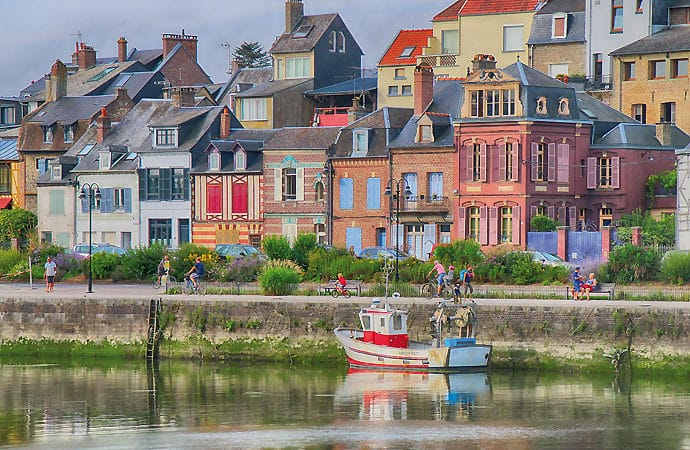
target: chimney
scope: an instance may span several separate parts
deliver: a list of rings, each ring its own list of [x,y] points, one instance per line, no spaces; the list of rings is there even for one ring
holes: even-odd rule
[[[220,132],[219,139],[226,139],[229,137],[231,128],[231,116],[229,108],[225,106],[221,114],[220,119]]]
[[[474,57],[472,62],[473,66],[473,72],[478,72],[484,70],[495,70],[497,64],[494,56],[489,54],[476,54]]]
[[[235,74],[241,70],[242,66],[239,59],[234,57],[231,61],[230,73],[234,75]]]
[[[183,28],[182,30],[182,34],[162,34],[163,52],[163,58],[166,58],[167,56],[175,47],[179,43],[188,50],[196,62],[197,56],[197,45],[198,37],[195,35],[186,35]]]
[[[195,107],[195,95],[196,89],[192,87],[174,87],[171,91],[171,98],[173,106],[180,107]]]
[[[666,146],[672,146],[672,123],[666,122],[662,122],[660,123],[656,123],[656,136],[661,145]]]
[[[78,50],[78,62],[79,70],[83,70],[91,68],[96,65],[96,52],[92,46],[85,45],[84,43],[81,43]]]
[[[352,106],[348,110],[348,125],[352,123],[366,115],[366,110],[360,106],[360,98],[357,96],[353,97]]]
[[[101,115],[97,119],[97,123],[96,142],[100,144],[103,142],[104,138],[108,133],[111,129],[111,118],[107,114],[106,108],[104,106],[101,110]]]
[[[433,95],[434,75],[432,66],[421,64],[415,67],[414,76],[414,112],[415,116],[420,116],[433,100]]]
[[[67,70],[65,64],[58,59],[51,67],[50,77],[46,81],[46,101],[54,101],[67,95]]]
[[[304,16],[304,6],[301,0],[286,0],[285,7],[285,33],[291,33],[294,28]]]
[[[117,42],[118,48],[118,62],[121,63],[125,62],[127,59],[127,41],[124,37],[120,37]]]

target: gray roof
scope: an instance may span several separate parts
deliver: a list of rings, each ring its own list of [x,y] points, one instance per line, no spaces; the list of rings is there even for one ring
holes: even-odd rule
[[[356,79],[349,80],[328,86],[313,90],[307,91],[303,94],[316,96],[319,95],[335,95],[356,94],[362,92],[377,90],[377,78],[354,78]]]
[[[640,39],[630,44],[613,51],[609,54],[615,56],[633,55],[642,54],[690,51],[690,26],[678,26],[665,29],[646,37]]]
[[[339,128],[333,127],[287,127],[279,130],[264,146],[264,150],[288,150],[292,149],[299,150],[325,150],[330,148],[334,143],[339,132]]]
[[[308,52],[313,49],[333,22],[339,15],[333,14],[311,15],[304,16],[297,24],[291,32],[282,34],[275,42],[269,52],[273,54],[280,53]],[[301,27],[308,27],[312,27],[308,34],[304,37],[295,37],[294,34]]]
[[[562,89],[564,88],[571,89],[568,85],[553,78],[524,64],[520,61],[517,61],[509,66],[501,70],[501,71],[518,80],[524,86],[548,87]]]
[[[353,131],[359,129],[365,129],[369,130],[367,152],[366,157],[380,157],[388,155],[387,146],[400,132],[413,114],[414,110],[406,108],[400,108],[384,107],[365,116],[343,128],[338,136],[337,140],[330,153],[330,157],[335,158],[348,158],[353,156]]]
[[[273,67],[263,67],[261,68],[243,68],[233,73],[230,79],[219,90],[216,96],[216,101],[220,104],[228,104],[229,101],[224,98],[231,94],[235,95],[240,92],[248,90],[256,86],[268,83],[273,77]]]
[[[586,4],[585,0],[550,0],[534,15],[549,15],[560,12],[564,13],[575,12],[584,12],[585,10]]]
[[[19,155],[17,149],[17,139],[0,139],[0,161],[19,161]]]
[[[262,150],[265,142],[272,138],[280,130],[270,129],[232,129],[228,138],[222,140],[218,139],[211,141],[204,154],[193,159],[191,173],[205,173],[209,172],[207,155],[210,148],[215,146],[221,153],[221,168],[219,172],[235,172],[234,167],[234,150],[238,144],[247,151],[247,168],[241,173],[250,172],[262,172],[263,158]]]
[[[154,49],[140,50],[133,48],[130,52],[128,57],[128,61],[138,61],[144,65],[147,65],[153,62],[158,58],[162,58],[163,54],[162,49]]]
[[[690,136],[674,125],[672,125],[671,136],[671,146],[665,146],[661,144],[656,135],[656,126],[652,124],[643,124],[635,122],[636,123],[620,123],[599,139],[595,140],[592,147],[615,148],[622,148],[648,150],[655,147],[663,147],[669,150],[673,150],[684,147],[690,143]]]
[[[118,88],[122,87],[126,89],[129,96],[133,99],[137,97],[141,90],[145,88],[154,77],[160,78],[161,82],[164,78],[160,72],[124,72],[121,73],[109,83],[103,90],[98,93],[103,94],[116,94]],[[159,90],[162,92],[162,85]]]
[[[72,124],[79,120],[90,119],[104,107],[111,103],[117,97],[114,95],[102,95],[98,96],[63,97],[55,101],[46,103],[40,108],[30,115],[25,118],[26,122],[38,123],[44,126],[50,126],[57,122],[63,124]]]
[[[300,78],[296,79],[275,80],[254,87],[245,91],[236,94],[236,97],[240,98],[259,97],[268,97],[287,89],[310,82],[313,78]]]
[[[586,42],[585,26],[586,20],[586,15],[584,11],[570,12],[567,15],[567,35],[563,38],[552,38],[553,14],[536,14],[533,18],[530,36],[527,43],[529,45],[571,43]]]
[[[583,92],[577,92],[576,96],[581,119],[603,122],[620,123],[638,123],[637,121],[617,110],[591,96]]]

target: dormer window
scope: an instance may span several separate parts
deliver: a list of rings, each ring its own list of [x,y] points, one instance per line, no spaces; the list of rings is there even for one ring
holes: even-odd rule
[[[558,110],[559,115],[568,115],[570,114],[569,105],[569,100],[566,98],[562,98],[561,100],[560,98]]]
[[[42,126],[43,136],[43,143],[52,143],[53,141],[53,130],[52,126],[44,126],[43,128]]]
[[[105,170],[110,168],[111,167],[112,155],[110,151],[99,151],[99,170]]]
[[[237,151],[235,154],[235,170],[237,171],[246,170],[246,153],[243,151]]]
[[[552,38],[565,38],[567,34],[567,14],[563,13],[558,13],[553,15],[552,30]]]
[[[418,128],[418,143],[430,143],[434,140],[433,136],[432,127],[431,125],[422,125],[420,124]]]
[[[51,180],[57,181],[61,180],[62,176],[62,167],[58,165],[56,166],[52,166],[51,169]]]
[[[154,134],[154,148],[163,147],[177,147],[178,141],[177,143],[178,133],[176,128],[163,128],[159,129],[155,129]]]
[[[537,101],[536,109],[536,113],[539,114],[547,114],[547,98],[545,97],[540,97]]]
[[[360,155],[365,155],[368,150],[368,130],[365,129],[361,130],[355,130],[353,133],[353,156]]]
[[[75,124],[68,124],[70,125],[66,125],[63,127],[64,133],[64,142],[74,142],[75,134]]]
[[[217,171],[220,170],[220,154],[217,152],[211,152],[208,156],[208,160],[209,170]]]

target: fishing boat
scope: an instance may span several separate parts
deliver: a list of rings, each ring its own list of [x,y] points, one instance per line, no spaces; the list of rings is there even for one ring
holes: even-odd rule
[[[351,367],[378,368],[429,372],[459,371],[484,368],[488,366],[491,353],[491,345],[477,344],[475,334],[477,324],[476,307],[475,303],[465,304],[448,304],[444,301],[439,302],[430,320],[433,331],[432,338],[428,343],[410,340],[408,334],[408,311],[400,310],[386,303],[382,306],[377,298],[371,306],[360,310],[359,315],[361,329],[338,327],[333,331],[344,349]],[[443,337],[444,328],[454,330]]]

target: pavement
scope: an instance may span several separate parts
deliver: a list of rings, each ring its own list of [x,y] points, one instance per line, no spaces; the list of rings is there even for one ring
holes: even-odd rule
[[[162,298],[193,302],[234,301],[240,302],[253,301],[273,301],[283,303],[312,303],[316,302],[329,303],[335,302],[339,303],[370,304],[372,297],[358,297],[354,296],[349,299],[334,299],[329,296],[291,296],[279,297],[255,295],[206,295],[202,296],[177,294],[175,295],[165,294],[164,290],[154,289],[152,284],[93,283],[92,293],[87,293],[87,283],[57,283],[53,292],[46,294],[44,283],[34,283],[33,287],[28,283],[0,283],[0,301],[7,298],[20,299],[74,299],[87,298],[96,301],[118,299],[141,299]],[[690,302],[670,301],[661,301],[583,300],[579,301],[567,300],[482,298],[475,300],[477,305],[527,307],[594,308],[600,307],[630,309],[680,310],[686,313],[690,312]],[[412,303],[435,304],[439,299],[415,298],[388,299],[390,304],[408,304]]]

